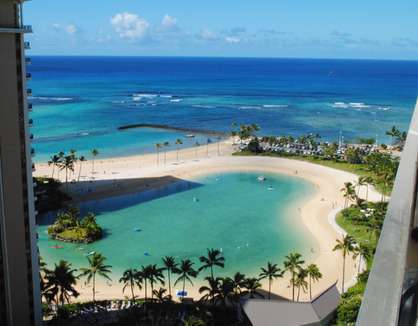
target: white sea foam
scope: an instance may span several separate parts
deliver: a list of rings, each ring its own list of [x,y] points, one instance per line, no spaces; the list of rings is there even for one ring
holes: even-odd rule
[[[244,110],[259,109],[261,108],[258,106],[239,106],[239,109]]]
[[[147,100],[156,98],[157,96],[157,94],[141,93],[134,93],[132,96],[132,100],[136,102],[140,101],[144,99],[148,99]]]
[[[70,97],[54,97],[36,96],[32,96],[27,99],[31,100],[48,101],[55,101],[59,102],[64,101],[71,101],[74,99]]]
[[[370,108],[370,105],[368,105],[364,103],[360,102],[351,102],[349,103],[350,107],[355,108]]]
[[[331,106],[334,108],[349,108],[360,109],[371,108],[372,106],[373,105],[369,105],[362,102],[351,102],[347,103],[343,102],[334,102]]]
[[[157,94],[143,93],[134,93],[133,95],[134,97],[149,98],[153,98],[157,97]]]
[[[344,102],[335,102],[332,106],[332,107],[337,108],[347,108],[350,106]]]
[[[205,108],[209,109],[211,108],[215,108],[215,106],[209,105],[205,105],[195,104],[197,105],[192,105],[192,107],[201,108]]]
[[[182,101],[182,99],[171,99],[170,102],[172,102],[177,103]]]
[[[267,104],[262,106],[265,108],[287,108],[288,106],[289,105],[277,104]]]

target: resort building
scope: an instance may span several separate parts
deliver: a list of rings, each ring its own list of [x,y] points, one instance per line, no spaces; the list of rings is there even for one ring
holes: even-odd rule
[[[340,301],[340,294],[335,283],[333,285],[309,302],[295,302],[283,299],[279,300],[251,299],[244,300],[242,303],[243,310],[253,326],[281,326],[298,325],[302,326],[327,325],[331,322]]]
[[[31,31],[31,26],[23,26],[22,15],[22,3],[14,0],[0,0],[0,7],[0,181],[0,325],[16,326],[37,325],[41,324],[40,286],[35,224],[35,217],[32,172],[29,125],[30,121],[28,117],[29,106],[26,97],[30,91],[26,87],[26,80],[31,77],[26,72],[25,65],[30,61],[25,59],[25,51],[30,45],[24,41],[24,34]]]
[[[411,123],[391,197],[373,263],[373,267],[370,274],[356,325],[361,326],[379,325],[383,326],[406,325],[417,325],[418,273],[418,232],[417,187],[418,175],[417,171],[418,157],[418,104],[417,104]]]

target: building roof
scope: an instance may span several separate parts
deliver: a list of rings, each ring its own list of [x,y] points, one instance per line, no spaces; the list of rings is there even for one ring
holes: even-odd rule
[[[335,283],[318,296],[314,298],[311,302],[294,302],[286,300],[277,300],[249,299],[245,300],[242,305],[244,311],[251,322],[255,326],[299,326],[318,325],[338,307],[340,296]]]

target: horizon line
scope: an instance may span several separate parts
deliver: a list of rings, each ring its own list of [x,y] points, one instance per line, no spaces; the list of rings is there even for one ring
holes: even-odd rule
[[[343,58],[321,57],[284,57],[276,56],[278,57],[270,56],[216,56],[194,55],[116,55],[108,54],[110,55],[102,54],[93,55],[85,54],[32,54],[31,57],[82,57],[101,58],[99,57],[108,58],[175,58],[181,58],[188,59],[186,58],[194,59],[192,58],[211,59],[264,59],[275,60],[279,59],[286,60],[324,60],[347,61],[387,61],[410,62],[418,62],[418,59],[407,59],[385,58]]]

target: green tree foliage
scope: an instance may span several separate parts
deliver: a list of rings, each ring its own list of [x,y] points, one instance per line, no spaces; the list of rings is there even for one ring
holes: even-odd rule
[[[67,210],[59,212],[56,217],[55,222],[48,229],[49,236],[58,240],[82,243],[82,242],[89,243],[97,240],[102,237],[102,229],[98,224],[95,216],[93,213],[89,213],[81,219],[80,216],[79,208],[72,207]]]
[[[355,164],[361,164],[362,162],[362,155],[359,149],[357,148],[349,147],[351,148],[348,148],[345,154],[346,156],[346,160],[348,163]]]

